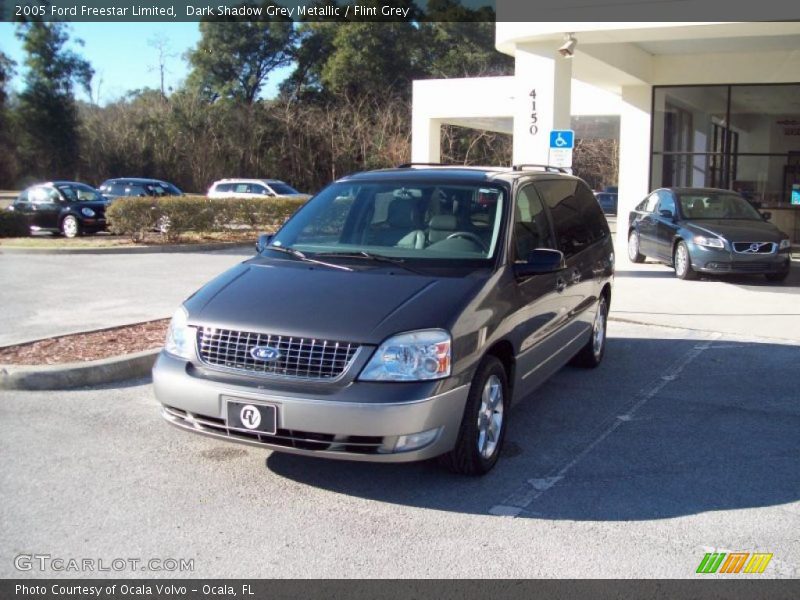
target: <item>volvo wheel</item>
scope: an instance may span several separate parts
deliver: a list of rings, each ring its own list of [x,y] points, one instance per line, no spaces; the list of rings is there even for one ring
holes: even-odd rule
[[[676,246],[673,257],[673,263],[676,276],[681,279],[686,280],[694,279],[696,276],[696,272],[692,269],[691,260],[688,248],[685,242],[681,241]]]
[[[631,262],[638,263],[643,263],[646,257],[640,253],[639,249],[640,247],[639,236],[638,231],[634,230],[630,232],[628,242],[628,256]]]

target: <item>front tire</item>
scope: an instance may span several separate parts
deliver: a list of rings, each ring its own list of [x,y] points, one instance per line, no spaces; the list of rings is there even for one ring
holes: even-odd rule
[[[687,245],[682,241],[680,241],[675,248],[673,256],[673,264],[676,275],[679,279],[686,280],[696,279],[696,273],[693,269],[691,263],[691,259]]]
[[[455,473],[474,476],[486,474],[493,468],[499,458],[504,440],[510,403],[506,370],[500,360],[493,356],[487,356],[480,365],[474,377],[469,393],[455,448],[440,458],[440,463]]]
[[[632,230],[629,235],[628,242],[628,256],[631,262],[636,263],[643,263],[646,257],[639,252],[639,236],[637,230]]]
[[[601,295],[598,301],[597,311],[592,328],[592,336],[585,346],[575,355],[571,361],[572,365],[586,368],[595,368],[600,365],[604,356],[606,344],[607,321],[608,315],[608,302],[605,296]]]
[[[68,215],[62,220],[61,227],[61,233],[67,238],[73,238],[78,237],[81,233],[81,227],[77,218],[72,215]]]

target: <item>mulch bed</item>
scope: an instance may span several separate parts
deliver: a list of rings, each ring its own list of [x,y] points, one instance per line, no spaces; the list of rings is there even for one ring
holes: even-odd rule
[[[163,346],[170,319],[163,319],[100,331],[62,336],[19,345],[0,348],[0,364],[33,365],[47,365],[91,361],[158,348]]]

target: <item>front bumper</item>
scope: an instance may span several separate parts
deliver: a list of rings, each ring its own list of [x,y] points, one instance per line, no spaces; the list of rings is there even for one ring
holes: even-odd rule
[[[161,352],[153,370],[155,396],[162,405],[162,416],[170,423],[182,429],[224,440],[290,453],[338,459],[377,462],[408,462],[429,459],[454,448],[470,386],[464,385],[437,395],[417,397],[421,386],[403,383],[350,383],[336,393],[320,393],[321,389],[311,384],[303,394],[281,392],[201,378],[191,374],[187,362]],[[275,405],[278,412],[278,430],[275,436],[229,429],[226,422],[224,397]],[[426,445],[415,450],[398,452],[394,450],[399,436],[439,429],[436,437]],[[407,388],[408,400],[398,401],[395,393],[390,401],[382,401],[381,389],[385,386]],[[374,401],[352,401],[352,388],[366,386],[375,391]]]
[[[82,217],[81,222],[84,231],[94,232],[101,231],[105,231],[107,227],[107,223],[105,218],[90,218]]]
[[[701,272],[719,274],[758,274],[783,273],[790,269],[790,255],[788,250],[770,253],[750,254],[745,254],[733,252],[727,249],[720,249],[708,248],[690,243],[689,248],[693,270]]]

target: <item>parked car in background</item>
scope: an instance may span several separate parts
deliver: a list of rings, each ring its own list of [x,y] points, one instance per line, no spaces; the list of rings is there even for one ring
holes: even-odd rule
[[[595,197],[604,213],[613,215],[617,215],[618,195],[616,192],[610,192],[604,191],[602,192],[595,192]]]
[[[162,180],[145,178],[114,178],[106,180],[102,183],[99,189],[105,196],[111,199],[122,197],[149,197],[180,196],[184,193],[173,184]]]
[[[638,263],[649,257],[673,266],[677,276],[682,279],[693,279],[699,272],[719,274],[764,274],[769,281],[783,281],[790,273],[790,237],[768,221],[770,214],[760,214],[742,195],[729,190],[706,188],[665,188],[654,191],[630,213],[630,225],[628,233],[628,255],[631,261]]]
[[[104,230],[106,226],[105,211],[108,201],[98,190],[84,183],[68,181],[55,181],[34,185],[21,192],[9,209],[24,215],[32,232],[45,231],[61,233],[70,239],[85,233],[93,233]]]
[[[277,196],[289,196],[304,195],[284,182],[279,180],[271,179],[223,179],[213,183],[210,187],[207,194],[208,198],[247,198]]]
[[[153,370],[154,388],[166,421],[184,430],[273,450],[330,458],[382,462],[408,462],[440,456],[446,467],[472,476],[489,472],[501,454],[512,402],[524,398],[568,362],[591,369],[603,360],[614,263],[612,240],[608,225],[589,187],[582,180],[559,172],[501,168],[406,167],[355,174],[331,184],[295,213],[276,235],[259,238],[260,253],[215,279],[189,298],[173,317],[164,349]]]

